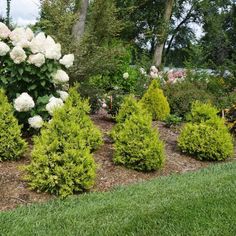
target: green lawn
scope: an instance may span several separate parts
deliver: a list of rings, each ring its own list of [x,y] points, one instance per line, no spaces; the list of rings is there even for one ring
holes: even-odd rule
[[[5,212],[0,213],[0,235],[20,236],[29,235],[55,236],[60,235],[66,236],[71,235],[138,235],[142,236],[147,235],[195,235],[199,236],[206,235],[220,235],[225,236],[229,235],[236,236],[236,163],[228,163],[214,166],[198,172],[159,178],[151,181],[126,187],[119,188],[111,192],[87,194],[62,200],[51,201],[46,204],[40,204],[19,208],[13,211]]]

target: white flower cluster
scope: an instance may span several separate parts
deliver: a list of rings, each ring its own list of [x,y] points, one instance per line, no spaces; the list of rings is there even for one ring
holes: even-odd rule
[[[60,98],[64,101],[66,101],[69,96],[69,94],[67,92],[58,90],[57,92],[60,96]]]
[[[4,56],[10,51],[10,47],[5,43],[4,42],[0,42],[0,56]]]
[[[62,107],[63,105],[64,104],[62,99],[60,98],[53,97],[51,98],[50,98],[49,102],[46,106],[46,110],[48,111],[50,115],[53,115],[53,112],[58,108]]]
[[[69,54],[68,55],[64,55],[64,56],[62,59],[61,58],[59,62],[67,68],[71,67],[73,65],[74,59],[74,54]]]
[[[6,25],[0,22],[0,39],[10,39],[11,43],[14,47],[11,51],[10,55],[15,64],[19,64],[25,61],[27,57],[24,48],[29,48],[32,53],[33,54],[29,56],[28,63],[32,64],[38,67],[40,67],[45,63],[45,59],[59,60],[59,63],[63,65],[67,68],[72,67],[74,60],[74,55],[72,54],[65,55],[61,58],[62,54],[61,53],[61,46],[59,43],[55,43],[54,39],[50,36],[46,37],[43,32],[39,33],[35,36],[33,32],[30,28],[26,28],[18,27],[11,31],[9,29]],[[5,56],[10,50],[9,46],[1,41],[0,48],[0,56]]]
[[[29,28],[18,27],[11,31],[5,24],[0,22],[0,57],[7,57],[7,60],[12,60],[16,64],[23,68],[24,73],[24,66],[27,64],[27,69],[29,65],[35,66],[35,73],[37,73],[37,68],[41,67],[46,63],[53,63],[57,66],[58,70],[52,73],[47,79],[51,80],[50,82],[54,84],[54,90],[61,88],[57,92],[60,98],[52,97],[46,106],[46,109],[51,116],[56,108],[62,107],[69,95],[67,92],[69,84],[69,75],[60,67],[69,68],[73,65],[75,59],[73,54],[70,54],[62,56],[60,44],[55,42],[51,36],[47,36],[42,32],[35,35],[31,29]],[[26,112],[38,106],[27,92],[22,92],[13,102],[15,110],[19,112]],[[30,127],[37,129],[41,128],[44,122],[42,117],[38,114],[28,119],[28,123]],[[42,85],[45,83],[44,78],[42,78]],[[25,91],[27,91],[27,87],[26,85]],[[25,70],[27,72],[32,70]],[[36,102],[37,98],[34,97]],[[46,66],[44,70],[47,70]]]
[[[0,23],[0,39],[4,39],[8,38],[11,32],[7,26],[1,22]]]
[[[15,107],[16,111],[21,112],[25,112],[31,110],[33,107],[34,109],[35,104],[32,97],[27,93],[25,92],[23,93],[16,98],[14,102],[14,109]]]
[[[151,66],[150,71],[150,76],[153,80],[154,79],[158,78],[158,70],[155,66]]]
[[[128,79],[129,77],[129,73],[127,72],[126,71],[123,75],[124,80],[125,79]]]
[[[13,60],[15,64],[19,64],[23,62],[24,62],[27,57],[25,51],[19,46],[15,46],[10,53],[10,56],[12,60]]]
[[[56,84],[65,83],[69,81],[69,77],[67,73],[65,71],[61,70],[56,70],[58,71],[54,74],[53,79],[54,83]]]
[[[28,122],[30,126],[31,127],[35,129],[38,129],[42,127],[44,122],[41,116],[37,115],[35,116],[34,116],[28,119]]]
[[[31,64],[35,65],[37,67],[41,67],[45,62],[45,56],[41,53],[36,53],[38,54],[33,54],[29,56],[28,62]]]

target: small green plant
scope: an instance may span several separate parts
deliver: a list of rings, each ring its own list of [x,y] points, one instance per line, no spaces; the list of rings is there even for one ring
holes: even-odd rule
[[[165,120],[166,118],[170,113],[170,108],[167,100],[163,93],[163,90],[160,89],[158,84],[157,80],[153,80],[150,85],[147,91],[144,95],[141,100],[141,102],[143,105],[152,115],[153,120]]]
[[[1,109],[0,116],[0,161],[12,160],[16,160],[20,158],[27,148],[27,144],[21,136],[21,126],[18,125],[18,120],[14,117],[13,112],[13,108],[9,103],[7,98],[4,92],[0,88],[0,111]]]
[[[182,131],[178,139],[178,145],[182,151],[190,154],[201,160],[218,161],[224,160],[232,156],[233,152],[233,139],[224,123],[224,120],[218,117],[217,114],[218,110],[214,107],[209,104],[205,104],[196,100],[192,105],[192,109],[191,112],[188,116],[188,120],[192,121],[186,125]]]
[[[76,87],[70,90],[70,96],[62,108],[55,110],[52,121],[46,125],[41,131],[41,135],[34,138],[34,148],[32,152],[32,163],[26,167],[27,174],[26,178],[29,182],[29,188],[52,193],[64,197],[71,194],[88,190],[93,186],[95,177],[95,162],[91,152],[101,144],[101,134],[93,124],[87,114],[89,110],[88,101],[82,101],[76,91]]]
[[[125,120],[129,118],[132,114],[136,114],[138,113],[143,109],[141,104],[137,102],[137,101],[134,96],[135,95],[130,95],[126,97],[125,97],[123,102],[116,117],[116,121],[117,123],[113,129],[111,133],[111,135],[114,140],[116,139],[116,135],[119,131],[123,129]]]
[[[170,114],[165,120],[165,125],[170,128],[170,127],[179,125],[181,123],[182,119],[182,118],[174,114],[175,115]]]
[[[164,145],[159,139],[157,131],[152,129],[152,120],[150,115],[143,110],[139,110],[139,112],[133,114],[128,118],[124,122],[123,127],[116,132],[115,147],[115,155],[113,159],[116,164],[126,165],[126,167],[140,171],[151,171],[156,170],[163,166],[165,158],[164,149]]]
[[[192,105],[191,112],[186,116],[187,120],[192,122],[195,123],[199,123],[203,121],[206,121],[212,118],[217,117],[218,110],[210,104],[208,103],[203,103],[199,101],[194,101]]]

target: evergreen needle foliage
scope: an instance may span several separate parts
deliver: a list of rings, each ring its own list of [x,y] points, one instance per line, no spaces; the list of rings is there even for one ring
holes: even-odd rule
[[[93,124],[87,114],[89,107],[87,101],[82,101],[75,88],[70,90],[70,96],[63,107],[55,111],[53,115],[53,120],[41,130],[41,135],[37,137],[34,140],[35,145],[32,154],[32,161],[30,165],[26,167],[28,174],[26,178],[29,182],[30,188],[52,193],[64,197],[73,193],[88,190],[93,186],[95,177],[95,163],[91,151],[99,147],[102,142],[101,139],[101,134]]]
[[[159,139],[158,135],[157,130],[152,129],[152,122],[151,115],[147,114],[145,110],[140,109],[138,112],[134,113],[128,118],[125,119],[122,129],[118,129],[115,134],[115,155],[113,159],[115,163],[124,165],[129,168],[134,169],[140,171],[151,171],[156,170],[163,166],[165,158],[164,149],[164,145]]]
[[[116,117],[116,121],[117,123],[113,129],[111,133],[111,135],[114,140],[116,139],[116,135],[119,131],[123,129],[125,120],[129,118],[131,115],[139,113],[143,108],[142,108],[141,104],[137,102],[134,96],[135,95],[130,95],[126,97],[125,98],[122,104]]]
[[[157,81],[155,80],[153,80],[148,89],[141,100],[141,102],[143,105],[152,115],[153,120],[165,120],[170,113],[170,108],[166,97],[164,96],[163,92],[164,91],[160,89]]]
[[[216,115],[217,110],[213,107],[208,104],[204,104],[197,102],[192,105],[191,118],[192,122],[188,123],[183,129],[178,139],[178,145],[182,151],[194,156],[200,160],[219,161],[224,160],[232,156],[234,148],[233,143],[233,139],[224,123],[224,120],[220,118]]]
[[[14,117],[13,113],[13,109],[11,105],[9,104],[6,96],[2,89],[1,91],[0,89],[0,161],[10,160],[14,160],[19,159],[26,150],[27,146],[26,142],[22,139],[21,134],[21,128],[18,124],[18,120]]]

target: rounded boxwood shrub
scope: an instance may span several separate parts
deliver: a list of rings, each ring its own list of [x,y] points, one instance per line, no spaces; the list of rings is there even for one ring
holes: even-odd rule
[[[218,110],[215,107],[208,103],[203,103],[199,101],[194,101],[191,108],[191,112],[187,115],[187,120],[196,123],[200,123],[200,122],[209,120],[209,119],[217,117]]]
[[[184,152],[194,156],[198,159],[202,160],[217,161],[225,160],[233,155],[233,140],[227,128],[224,124],[224,122],[221,118],[215,117],[204,122],[198,123],[188,123],[183,129],[178,139],[178,145],[180,149]]]
[[[0,161],[10,160],[14,160],[19,159],[26,150],[27,148],[27,144],[21,136],[21,126],[18,125],[18,120],[14,117],[13,112],[13,108],[8,102],[8,100],[3,90],[0,89],[0,111],[1,109],[0,116]]]
[[[29,182],[30,188],[48,192],[64,197],[71,194],[88,190],[93,186],[95,177],[95,162],[93,157],[91,151],[97,148],[101,143],[101,134],[93,124],[87,114],[89,107],[87,101],[82,101],[74,88],[70,90],[70,95],[63,107],[56,110],[54,112],[52,121],[44,126],[41,131],[41,135],[34,138],[34,148],[32,152],[32,161],[30,165],[26,167],[27,174],[26,178]]]
[[[164,145],[159,139],[158,134],[156,130],[152,129],[152,123],[151,116],[141,109],[138,113],[134,113],[128,118],[124,122],[123,129],[121,129],[116,132],[115,147],[115,154],[113,159],[116,164],[126,165],[126,167],[140,171],[150,171],[159,169],[163,165],[165,158],[164,149]]]
[[[158,82],[155,80],[153,80],[150,85],[147,91],[144,95],[141,100],[142,105],[143,103],[144,108],[148,110],[152,115],[153,120],[165,120],[170,113],[170,108],[166,97],[164,96],[163,91],[163,90],[159,88]]]

